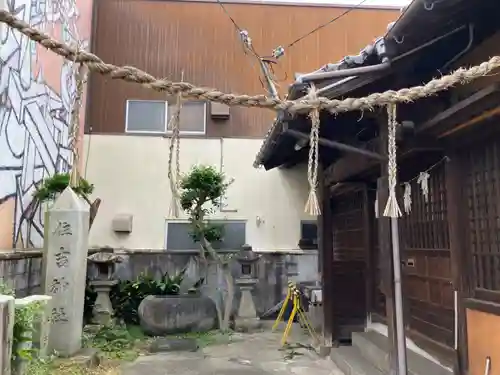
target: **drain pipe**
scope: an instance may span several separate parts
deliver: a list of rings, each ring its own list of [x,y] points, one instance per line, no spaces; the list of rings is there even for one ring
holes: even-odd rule
[[[457,352],[458,349],[459,335],[458,329],[459,331],[458,322],[459,317],[458,304],[458,291],[454,289],[454,348]]]
[[[474,29],[475,25],[474,24],[470,24],[468,25],[469,31],[469,41],[466,47],[454,57],[443,66],[441,70],[444,70],[455,62],[461,57],[467,53],[471,48],[473,44],[474,40]]]
[[[331,78],[343,78],[342,80],[327,86],[322,89],[326,90],[337,85],[344,83],[349,80],[357,77],[354,76],[368,74],[375,72],[383,72],[391,68],[391,62],[385,62],[380,64],[355,68],[331,71],[327,72],[320,70],[311,73],[301,74],[295,81],[300,83]],[[393,63],[417,52],[464,29],[466,25],[463,25],[453,30],[435,38],[392,59],[392,63]],[[469,23],[469,43],[467,47],[446,64],[443,68],[448,66],[469,51],[472,46],[474,33],[474,25]]]
[[[390,62],[385,62],[380,64],[362,67],[356,68],[337,70],[332,71],[328,72],[316,72],[302,75],[296,80],[299,82],[306,82],[325,79],[334,78],[343,78],[357,75],[361,75],[388,70],[391,66]]]
[[[484,375],[489,375],[491,370],[491,359],[488,355],[486,358],[486,361]]]

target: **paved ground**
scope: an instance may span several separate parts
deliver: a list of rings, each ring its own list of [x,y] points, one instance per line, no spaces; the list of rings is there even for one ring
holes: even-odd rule
[[[344,375],[329,359],[321,359],[313,352],[306,348],[280,349],[280,334],[266,331],[252,334],[238,335],[233,343],[208,346],[196,352],[174,352],[144,356],[123,369],[123,375],[312,375]],[[306,345],[308,341],[299,333],[295,333],[290,342],[294,347],[293,342],[300,342]],[[300,331],[300,328],[296,327],[295,332]]]

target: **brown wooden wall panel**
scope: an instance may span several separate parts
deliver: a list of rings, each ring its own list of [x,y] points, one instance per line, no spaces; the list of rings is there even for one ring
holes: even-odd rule
[[[463,189],[466,200],[467,212],[466,220],[467,224],[465,236],[471,284],[474,298],[500,303],[500,156],[500,135],[497,133],[487,139],[461,150],[461,159],[463,167]]]
[[[415,180],[411,183],[412,193],[412,209],[410,214],[405,214],[400,221],[401,256],[406,265],[402,267],[403,282],[407,327],[452,348],[454,337],[454,297],[452,283],[449,236],[448,229],[444,167],[442,163],[430,172],[428,201],[424,198],[419,185]]]
[[[366,299],[367,290],[366,273],[368,258],[365,239],[368,234],[368,228],[366,227],[365,194],[363,190],[358,190],[333,197],[332,221],[333,231],[333,261],[332,274],[334,289],[334,338],[339,340],[350,339],[350,334],[364,326],[367,312]]]
[[[105,61],[118,65],[131,65],[146,71],[155,76],[179,81],[183,70],[185,80],[200,86],[214,87],[227,92],[258,94],[263,93],[257,61],[244,53],[239,36],[228,17],[216,2],[150,1],[136,0],[107,0],[95,2],[95,17],[92,50]],[[376,37],[384,34],[388,23],[396,19],[400,13],[394,10],[360,9],[353,11],[344,17],[301,41],[288,50],[275,69],[279,79],[289,76],[286,81],[280,82],[279,90],[282,95],[286,92],[295,72],[306,72],[314,70],[327,63],[337,61],[347,54],[356,54]],[[344,12],[346,8],[278,5],[244,4],[225,4],[227,10],[241,27],[248,30],[256,50],[262,55],[270,55],[275,47],[288,44],[311,30]],[[165,96],[139,86],[91,74],[89,88],[89,103],[87,127],[98,133],[123,133],[125,125],[125,104],[127,99],[165,99]],[[248,137],[261,137],[267,131],[274,116],[270,110],[250,109],[232,107],[230,121],[207,121],[207,136]]]

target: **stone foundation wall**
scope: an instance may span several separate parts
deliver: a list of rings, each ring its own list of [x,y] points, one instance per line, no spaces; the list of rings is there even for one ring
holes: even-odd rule
[[[22,298],[32,294],[41,294],[42,251],[38,250],[31,251],[15,252],[0,252],[0,283],[11,289],[15,290],[17,298]]]
[[[261,257],[256,264],[254,277],[259,279],[254,294],[254,300],[258,314],[262,315],[285,298],[288,281],[301,282],[313,282],[318,280],[317,263],[317,251],[309,251],[299,254],[273,253],[260,253]],[[187,271],[183,287],[187,290],[203,275],[202,268],[197,259],[197,252],[152,252],[122,251],[121,254],[125,261],[117,267],[117,276],[121,279],[134,279],[142,273],[152,274],[158,277],[167,272],[172,275],[187,266]],[[207,284],[216,285],[221,289],[225,289],[225,284],[222,272],[216,264],[209,266]],[[234,261],[232,267],[232,273],[235,278],[242,274],[238,262]],[[240,295],[237,290],[235,297],[235,308],[238,306]]]
[[[262,253],[261,257],[257,263],[254,276],[259,280],[253,295],[258,314],[262,315],[281,301],[285,295],[288,281],[301,282],[314,282],[318,280],[317,265],[317,251],[311,250],[302,253],[292,254],[288,253]],[[166,272],[173,274],[187,266],[187,271],[185,281],[182,287],[186,289],[192,286],[200,277],[205,276],[197,259],[197,252],[190,252],[138,251],[116,250],[123,258],[124,262],[118,265],[116,273],[117,277],[123,280],[132,280],[137,278],[142,272],[159,277]],[[39,249],[30,251],[0,252],[0,282],[16,291],[16,296],[20,298],[28,295],[41,294],[42,253]],[[219,270],[217,265],[213,264],[208,267],[207,283],[220,289],[225,289],[223,273]],[[232,268],[234,277],[238,276],[241,272],[239,265],[235,260]],[[237,290],[235,298],[235,307],[238,306],[240,296]]]

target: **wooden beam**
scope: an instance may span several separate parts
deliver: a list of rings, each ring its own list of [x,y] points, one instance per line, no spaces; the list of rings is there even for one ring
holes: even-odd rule
[[[458,125],[451,129],[438,135],[437,138],[444,138],[455,133],[459,131],[470,127],[471,126],[476,125],[489,119],[492,117],[500,115],[500,106],[499,106],[491,110],[485,112],[463,123]]]
[[[467,113],[466,117],[470,117],[469,108],[477,104],[481,106],[491,100],[491,101],[496,102],[500,93],[500,84],[493,84],[468,97],[468,98],[459,102],[447,109],[441,112],[429,120],[417,127],[416,130],[418,133],[427,131],[446,121],[452,123],[458,120],[459,122],[459,114],[463,116]],[[482,113],[486,108],[481,108],[477,110]]]
[[[320,271],[322,286],[323,333],[324,344],[327,348],[331,348],[333,344],[333,329],[334,303],[333,299],[334,293],[333,276],[333,235],[332,212],[332,208],[330,195],[328,189],[325,189],[323,168],[321,167],[318,172],[319,185],[318,188],[319,197],[321,204],[321,215],[318,216],[317,229],[318,227],[318,244],[319,262],[321,266]]]
[[[325,172],[325,180],[328,185],[347,180],[352,177],[371,170],[374,170],[379,167],[380,162],[373,159],[368,159],[360,155],[355,154],[351,154],[339,159],[333,164],[329,166]],[[442,151],[444,147],[441,142],[437,141],[433,138],[422,136],[416,136],[403,142],[400,147],[398,155],[398,160],[402,160],[412,154],[417,152]],[[373,149],[380,149],[380,138],[379,137],[370,141]]]
[[[375,152],[353,146],[335,141],[323,138],[319,138],[319,144],[323,146],[333,148],[341,151],[353,153],[378,160],[386,160],[387,158]],[[310,135],[296,130],[288,129],[284,132],[298,139],[305,139],[309,141]]]
[[[457,304],[458,310],[454,329],[458,329],[458,340],[456,343],[456,361],[454,365],[457,374],[466,374],[468,370],[467,336],[466,319],[466,309],[464,305],[464,299],[470,296],[470,286],[466,266],[467,262],[466,257],[466,251],[464,233],[466,233],[466,228],[464,206],[457,203],[465,201],[461,187],[463,183],[460,157],[455,149],[450,149],[446,152],[450,160],[445,164],[445,181],[447,205],[447,217],[449,229],[451,268],[453,283],[453,288],[456,292]]]

